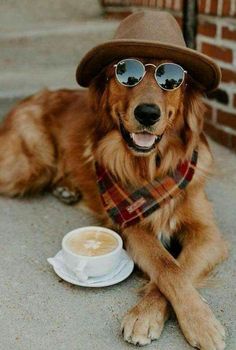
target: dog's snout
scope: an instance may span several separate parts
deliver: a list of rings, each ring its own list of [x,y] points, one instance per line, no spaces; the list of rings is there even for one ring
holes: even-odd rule
[[[161,111],[158,105],[154,104],[140,104],[135,108],[134,113],[135,117],[142,125],[146,126],[150,126],[154,124],[160,119]]]

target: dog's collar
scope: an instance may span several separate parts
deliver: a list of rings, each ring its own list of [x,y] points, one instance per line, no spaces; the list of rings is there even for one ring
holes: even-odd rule
[[[104,208],[115,224],[122,228],[138,223],[144,218],[148,216],[166,204],[170,202],[170,200],[179,195],[187,186],[192,179],[194,174],[197,162],[198,156],[197,150],[194,150],[190,161],[187,160],[179,163],[175,171],[171,174],[162,179],[157,178],[153,181],[138,189],[133,192],[126,188],[124,188],[120,182],[116,180],[112,174],[100,164],[96,163],[97,182],[101,198]]]

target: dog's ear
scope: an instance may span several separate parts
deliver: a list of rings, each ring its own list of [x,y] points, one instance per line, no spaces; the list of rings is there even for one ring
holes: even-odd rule
[[[197,143],[203,128],[205,107],[203,100],[203,93],[195,83],[189,76],[187,80],[187,85],[185,89],[184,108],[184,126],[181,134],[183,141],[187,147],[192,149]]]
[[[105,67],[93,80],[89,88],[90,104],[94,111],[97,113],[102,110],[104,110],[107,99],[105,95],[107,86],[109,81],[109,67]]]
[[[96,119],[98,122],[97,127],[97,131],[101,129],[103,133],[108,131],[108,130],[112,129],[113,125],[112,119],[110,116],[109,95],[110,91],[109,83],[111,76],[111,67],[109,66],[103,69],[98,76],[95,77],[89,88],[89,95],[90,105],[97,118]]]
[[[99,110],[99,106],[101,101],[101,98],[104,92],[105,88],[105,73],[103,70],[99,75],[94,78],[89,88],[90,105],[95,112],[96,112]]]

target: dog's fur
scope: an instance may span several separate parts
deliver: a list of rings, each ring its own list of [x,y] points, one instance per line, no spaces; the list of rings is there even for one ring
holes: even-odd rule
[[[121,180],[124,186],[142,186],[144,179],[152,180],[156,176],[165,176],[171,169],[175,169],[179,161],[191,157],[194,148],[198,147],[199,157],[196,171],[193,179],[186,189],[183,196],[172,199],[170,203],[148,217],[138,224],[123,230],[121,234],[130,253],[135,262],[148,276],[150,280],[139,303],[125,315],[122,325],[125,340],[136,344],[143,345],[160,336],[165,321],[169,315],[170,305],[173,307],[183,333],[190,344],[205,350],[224,349],[224,330],[212,313],[209,307],[201,298],[195,288],[215,265],[227,257],[227,248],[214,221],[211,205],[204,194],[205,181],[211,171],[212,157],[206,140],[202,132],[204,111],[201,93],[189,76],[180,88],[170,92],[163,91],[157,85],[153,75],[153,69],[149,68],[143,80],[136,87],[127,88],[119,84],[114,77],[114,69],[112,64],[103,70],[99,76],[95,78],[88,91],[61,90],[52,92],[45,90],[20,102],[8,115],[0,129],[0,194],[10,196],[20,196],[46,189],[52,189],[59,197],[62,192],[57,188],[64,188],[76,198],[80,192],[85,203],[106,225],[112,226],[101,204],[97,188],[94,167],[95,160],[102,164]],[[120,120],[129,132],[139,132],[144,130],[134,117],[134,108],[141,103],[157,104],[161,110],[161,119],[148,131],[158,135],[164,135],[153,151],[147,154],[140,154],[128,147],[121,135],[119,128]],[[181,244],[182,250],[176,259],[167,251],[156,237],[160,232],[169,237],[174,237]],[[156,64],[164,61],[150,60],[143,61]]]

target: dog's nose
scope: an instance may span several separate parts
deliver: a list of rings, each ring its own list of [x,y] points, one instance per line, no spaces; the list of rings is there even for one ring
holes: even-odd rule
[[[134,113],[135,117],[142,125],[146,126],[150,126],[156,123],[160,118],[161,113],[160,109],[157,105],[153,104],[140,104],[135,108]]]

